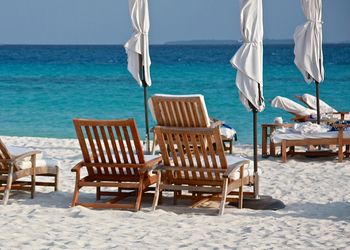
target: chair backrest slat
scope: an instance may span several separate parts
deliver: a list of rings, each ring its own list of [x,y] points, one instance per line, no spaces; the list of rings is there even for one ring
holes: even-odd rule
[[[208,151],[211,157],[212,164],[214,169],[217,169],[218,168],[218,164],[216,159],[216,155],[213,145],[212,137],[207,135],[206,137],[208,146]],[[218,173],[216,173],[216,178],[218,178]],[[211,178],[215,178],[212,176],[211,174]]]
[[[196,165],[195,166],[199,167],[197,168],[201,168],[205,167],[202,163],[201,153],[198,143],[192,143],[192,144],[194,155],[196,161]],[[191,141],[192,142],[197,141],[198,139],[198,135],[192,134],[190,135]],[[201,176],[203,177],[204,174],[202,172]]]
[[[138,162],[141,163],[145,163],[144,158],[144,153],[141,147],[135,147],[136,153],[138,154],[136,154],[138,158]],[[135,142],[136,141],[140,141],[139,135],[137,131],[136,127],[131,126],[130,128],[133,141]]]
[[[102,137],[103,141],[103,145],[107,154],[108,162],[109,163],[113,163],[114,161],[114,160],[112,156],[110,145],[108,141],[108,140],[105,129],[107,128],[103,127],[100,126],[100,130]]]
[[[89,164],[88,171],[89,175],[94,175],[105,176],[105,178],[112,178],[117,175],[127,177],[136,176],[140,175],[136,166],[135,165],[144,163],[144,156],[141,142],[138,135],[135,121],[132,119],[120,120],[93,120],[75,119],[73,120],[77,135],[82,152],[84,161]],[[108,164],[118,164],[118,167],[112,167]],[[121,166],[120,164],[125,164],[125,166]]]
[[[115,136],[114,135],[113,130],[111,126],[107,126],[108,130],[109,137],[111,141],[112,147],[114,152],[119,152],[116,142]],[[115,154],[116,159],[116,163],[121,163],[121,158],[120,160],[119,154]]]
[[[93,130],[95,141],[96,145],[97,143],[98,156],[99,156],[102,163],[106,163],[104,151],[102,147],[100,137],[97,126],[95,126],[94,125]]]
[[[85,125],[85,129],[87,137],[92,154],[93,158],[93,162],[97,162],[99,161],[98,156],[98,155],[95,144],[94,139],[90,130],[90,127],[86,126]],[[87,161],[90,162],[91,162],[89,154],[88,153],[88,157]]]
[[[222,145],[222,142],[219,128],[180,128],[174,127],[156,126],[155,130],[159,143],[164,165],[169,166],[180,167],[179,171],[167,171],[168,178],[172,178],[177,181],[182,180],[189,182],[194,181],[222,181],[222,174],[227,167],[227,162]]]
[[[124,144],[122,135],[119,127],[118,126],[114,126],[114,128],[116,132],[117,138],[119,145],[120,150],[122,155],[123,161],[123,163],[128,163],[127,153],[126,152]]]
[[[11,159],[11,157],[10,153],[7,148],[5,144],[3,143],[1,139],[0,140],[0,159],[3,160],[7,160]],[[8,164],[4,164],[0,163],[0,170],[3,171],[7,171],[8,169]]]

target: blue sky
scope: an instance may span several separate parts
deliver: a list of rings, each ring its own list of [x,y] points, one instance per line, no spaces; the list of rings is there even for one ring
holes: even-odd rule
[[[123,44],[128,38],[131,32],[130,20],[128,14],[128,0],[1,0],[0,15],[0,44]],[[151,25],[150,40],[151,44],[161,44],[167,41],[182,40],[213,39],[221,40],[232,39],[240,39],[239,22],[239,0],[149,0]],[[298,0],[264,0],[264,16],[265,38],[276,39],[291,39],[296,26],[305,20]],[[324,42],[337,42],[350,41],[350,0],[323,0],[324,22]]]

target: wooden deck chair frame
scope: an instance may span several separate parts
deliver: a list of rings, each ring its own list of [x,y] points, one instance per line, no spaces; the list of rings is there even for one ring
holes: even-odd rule
[[[179,127],[200,127],[204,128],[209,127],[219,127],[224,123],[221,121],[216,121],[211,124],[205,104],[203,98],[204,97],[200,95],[186,96],[181,96],[155,95],[151,97],[151,100],[155,118],[158,126]],[[229,150],[230,153],[232,153],[232,149],[233,139],[231,138],[222,137],[223,143],[225,150]],[[154,142],[151,150],[154,155],[155,147],[158,143],[156,133],[154,133]],[[228,146],[225,144],[228,143]]]
[[[219,211],[220,216],[224,213],[225,203],[232,199],[228,199],[228,195],[233,195],[238,196],[238,204],[241,209],[243,205],[243,186],[254,183],[254,177],[244,176],[244,165],[249,164],[249,160],[243,158],[231,165],[228,164],[221,141],[221,137],[219,128],[188,128],[166,127],[156,126],[155,131],[159,139],[159,143],[163,160],[163,165],[157,168],[158,176],[156,191],[152,208],[154,210],[158,204],[159,194],[164,190],[169,190],[174,191],[174,204],[178,198],[185,198],[194,200],[193,208],[205,201],[214,200],[221,201]],[[239,178],[234,180],[231,176],[239,171]],[[183,189],[189,191],[191,195],[182,194]],[[214,142],[217,146],[215,150],[213,146]],[[233,200],[237,201],[237,197]],[[197,143],[190,143],[195,141]]]
[[[35,186],[53,186],[56,192],[58,188],[58,177],[59,171],[58,166],[52,167],[48,167],[44,166],[38,167],[36,165],[36,155],[41,152],[32,150],[16,156],[11,155],[11,154],[5,145],[0,138],[0,191],[4,191],[3,206],[7,204],[11,189],[12,190],[26,190],[31,192],[31,198],[34,198],[35,190]],[[21,169],[18,163],[26,159],[26,158],[30,158],[31,164],[30,168]],[[36,181],[36,176],[40,176],[53,177],[54,181],[52,182]],[[20,180],[24,177],[28,177],[32,177],[30,181]]]
[[[350,138],[344,138],[344,129],[350,127],[350,125],[337,124],[333,126],[338,127],[338,136],[335,138],[308,138],[301,140],[296,140],[286,139],[282,140],[281,145],[281,154],[283,163],[287,162],[287,156],[290,155],[292,156],[296,155],[317,156],[325,156],[323,157],[332,156],[338,156],[338,162],[342,162],[344,157],[350,157]],[[338,147],[338,152],[321,152],[317,153],[317,151],[313,152],[296,152],[295,147],[298,146],[312,146],[315,145],[327,145],[329,146],[334,145]],[[345,145],[345,151],[343,150]],[[291,149],[288,151],[287,149]]]
[[[79,205],[94,208],[113,208],[126,209],[138,211],[141,207],[142,195],[148,188],[148,187],[156,182],[158,176],[150,174],[150,171],[162,161],[160,156],[147,161],[145,159],[135,121],[133,119],[115,120],[96,120],[74,119],[73,121],[84,159],[71,170],[76,173],[76,180],[75,189],[72,201],[72,206]],[[84,203],[78,202],[79,190],[84,187],[92,187],[96,188],[96,202]],[[136,200],[135,204],[124,204],[119,202],[131,196],[136,196]],[[102,196],[114,196],[113,198],[104,203],[100,201]],[[87,175],[81,179],[81,170],[86,169]],[[117,191],[103,190],[100,188],[117,188]]]

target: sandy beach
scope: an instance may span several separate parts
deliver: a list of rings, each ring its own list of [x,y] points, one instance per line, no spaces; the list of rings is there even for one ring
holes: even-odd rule
[[[53,192],[51,188],[37,187],[36,198],[30,199],[29,193],[13,191],[7,206],[0,206],[1,214],[1,223],[6,232],[0,234],[0,249],[109,249],[113,248],[126,249],[176,249],[180,248],[191,249],[198,248],[217,249],[272,249],[346,249],[350,247],[350,194],[347,187],[350,180],[350,162],[347,158],[343,163],[337,163],[336,158],[325,158],[311,159],[300,157],[290,158],[287,164],[283,164],[279,158],[259,159],[263,174],[261,178],[261,194],[271,195],[287,204],[285,209],[277,211],[256,211],[248,209],[240,210],[234,207],[227,207],[223,216],[216,216],[217,209],[199,209],[175,208],[171,206],[162,206],[154,212],[150,211],[152,197],[145,197],[140,213],[116,210],[93,210],[78,206],[70,207],[74,182],[74,176],[70,170],[81,158],[78,142],[73,139],[63,139],[1,136],[7,145],[25,146],[44,151],[46,155],[61,161],[60,182],[60,192]],[[236,145],[233,152],[252,159],[252,147],[248,145]],[[93,190],[84,190],[82,196],[94,198]]]

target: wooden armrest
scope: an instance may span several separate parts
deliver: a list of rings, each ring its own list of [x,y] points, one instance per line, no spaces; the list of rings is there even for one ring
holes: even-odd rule
[[[160,156],[156,158],[146,162],[143,167],[138,170],[143,173],[150,171],[155,172],[157,171],[154,171],[162,160],[162,157]]]
[[[290,123],[286,123],[278,124],[274,123],[272,124],[263,124],[260,126],[264,127],[268,127],[272,128],[279,127],[292,127],[295,125]]]
[[[229,166],[228,167],[226,171],[223,176],[223,177],[228,178],[243,165],[251,163],[250,162],[250,161],[246,159],[242,159],[241,161],[236,162],[236,163]]]
[[[160,156],[158,157],[153,159],[146,162],[145,163],[145,167],[148,168],[152,169],[158,165],[162,160],[162,157]]]
[[[27,157],[31,157],[37,154],[41,153],[41,151],[36,150],[32,150],[34,151],[31,151],[18,155],[14,157],[13,158],[14,161],[21,160],[22,160]]]
[[[71,172],[75,172],[79,169],[84,166],[84,161],[81,161],[75,165],[71,170]]]
[[[16,161],[13,159],[0,159],[0,163],[8,164],[13,163]]]
[[[218,169],[213,168],[209,169],[207,168],[189,167],[184,167],[170,166],[166,166],[162,164],[161,164],[157,166],[153,171],[190,171],[203,172],[207,172],[222,173],[226,171],[226,169],[222,169],[218,168]]]

